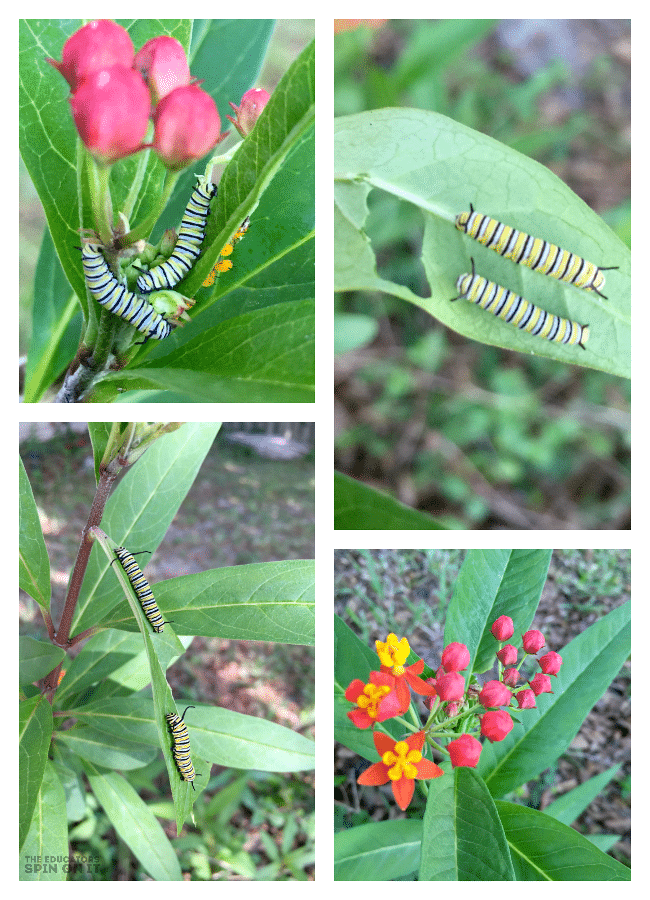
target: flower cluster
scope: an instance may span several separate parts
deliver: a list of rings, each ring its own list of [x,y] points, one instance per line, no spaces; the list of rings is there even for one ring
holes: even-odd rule
[[[514,722],[508,710],[514,703],[519,710],[534,708],[536,695],[552,693],[550,677],[558,674],[562,661],[561,655],[551,651],[537,658],[541,671],[519,686],[522,664],[527,656],[535,656],[545,644],[545,637],[538,630],[530,630],[522,635],[523,656],[517,666],[519,652],[513,644],[505,643],[515,634],[512,618],[503,615],[492,624],[491,633],[501,645],[496,654],[500,678],[488,681],[481,688],[472,677],[468,686],[462,673],[470,667],[470,654],[466,645],[454,641],[444,648],[440,665],[434,676],[423,680],[424,660],[407,665],[410,649],[408,640],[389,633],[385,642],[375,641],[381,668],[371,672],[367,683],[357,678],[348,686],[344,697],[355,706],[346,714],[357,728],[373,728],[373,739],[381,761],[370,766],[358,779],[358,784],[375,785],[391,783],[396,801],[402,810],[408,807],[414,792],[415,779],[431,779],[445,774],[441,768],[423,757],[425,742],[448,757],[452,766],[477,766],[482,748],[478,734],[491,742],[502,741],[513,730]],[[429,714],[423,727],[401,718],[411,708],[411,691],[424,697]],[[395,717],[412,733],[399,741],[375,726]],[[449,739],[445,745],[438,742]]]
[[[227,135],[220,133],[221,122],[214,100],[197,83],[193,83],[184,49],[176,39],[165,35],[151,39],[136,53],[128,31],[111,20],[94,20],[80,28],[64,44],[61,62],[47,59],[68,82],[71,92],[69,99],[76,128],[82,140],[99,164],[109,164],[146,147],[152,147],[168,169],[176,171],[201,158]],[[246,127],[250,130],[257,116],[251,102],[243,103]],[[145,144],[150,119],[153,119],[153,140]],[[257,109],[267,101],[258,99]]]

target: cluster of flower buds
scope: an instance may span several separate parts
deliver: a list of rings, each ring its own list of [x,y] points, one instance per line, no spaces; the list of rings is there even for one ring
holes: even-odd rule
[[[183,46],[173,37],[162,36],[151,39],[136,53],[128,31],[111,20],[94,20],[83,26],[68,39],[63,48],[61,62],[47,59],[67,81],[72,92],[69,99],[76,128],[84,144],[100,164],[109,164],[146,147],[152,147],[168,170],[178,170],[201,158],[227,135],[220,133],[221,121],[214,100],[197,83],[193,84]],[[155,126],[152,143],[144,144],[151,117]],[[247,117],[250,125],[252,115],[249,109]]]
[[[452,642],[444,648],[440,664],[434,678],[422,679],[424,660],[406,666],[410,650],[408,640],[389,633],[386,642],[375,641],[381,670],[371,672],[367,684],[357,678],[346,688],[345,698],[356,706],[346,714],[358,728],[368,728],[405,713],[410,708],[412,691],[424,697],[429,714],[425,727],[398,742],[378,729],[372,735],[382,761],[371,766],[358,779],[359,784],[376,785],[391,782],[398,805],[405,810],[413,796],[415,778],[434,778],[444,774],[442,769],[423,758],[422,750],[426,741],[449,756],[452,767],[465,766],[476,767],[483,746],[472,730],[491,742],[502,741],[515,725],[508,709],[515,701],[519,710],[534,708],[536,695],[552,693],[550,676],[558,674],[562,661],[561,655],[551,651],[536,659],[541,670],[528,680],[528,687],[519,686],[521,665],[527,656],[535,656],[545,644],[545,637],[538,630],[529,630],[522,637],[523,657],[517,666],[518,649],[508,642],[498,650],[499,678],[487,682],[480,688],[473,683],[466,687],[463,671],[470,666],[470,653],[464,643]],[[514,634],[513,620],[507,616],[501,616],[492,624],[491,633],[500,643],[507,642]],[[460,735],[443,747],[435,741],[438,732],[448,734],[461,731]],[[405,727],[413,727],[405,719]]]

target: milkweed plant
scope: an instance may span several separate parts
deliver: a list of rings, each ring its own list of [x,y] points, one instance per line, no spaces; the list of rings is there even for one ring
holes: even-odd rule
[[[309,133],[313,123],[312,97],[308,89],[310,50],[289,70],[272,95],[257,85],[235,94],[256,78],[272,28],[271,21],[206,22],[194,27],[190,20],[134,21],[127,27],[110,20],[91,20],[70,33],[69,23],[28,20],[21,25],[22,155],[43,203],[55,251],[79,303],[63,306],[54,295],[48,304],[37,294],[49,285],[37,276],[34,315],[36,335],[28,359],[25,400],[36,401],[67,364],[67,372],[55,399],[59,402],[118,398],[131,387],[170,390],[204,400],[237,399],[219,394],[235,372],[227,373],[234,335],[224,336],[223,321],[252,311],[247,306],[221,307],[221,315],[208,321],[205,313],[228,288],[214,281],[233,268],[232,250],[250,226],[260,245],[267,243],[264,205],[257,211],[266,190],[290,195],[280,173],[291,153],[309,152]],[[138,380],[117,378],[115,374],[145,361],[151,348],[140,349],[150,339],[164,341],[187,321],[196,326],[176,344],[183,344],[183,372],[195,371],[187,383],[181,371],[173,378],[159,374],[160,361],[146,374],[140,364]],[[263,271],[278,251],[285,256],[292,244],[278,237],[270,253],[255,254]],[[71,318],[80,306],[83,320],[73,361],[64,359],[75,333]],[[235,355],[240,382],[260,366],[241,351]],[[262,334],[270,328],[268,309],[275,297],[268,293],[256,320]],[[229,275],[231,290],[251,280],[251,257],[240,273]],[[286,383],[272,365],[265,373],[264,384]],[[176,208],[187,206],[178,231],[160,226],[178,223]],[[47,56],[44,47],[56,47],[67,32],[59,57]],[[50,287],[58,265],[49,250]],[[49,93],[45,109],[37,87],[45,83]],[[215,148],[232,137],[222,155],[213,155]],[[302,375],[309,375],[301,340]],[[163,368],[174,364],[171,346]],[[199,288],[209,288],[195,308]],[[258,331],[248,320],[239,327]],[[219,115],[227,103],[233,115]],[[293,206],[297,218],[305,203]],[[297,336],[285,329],[285,341]],[[205,351],[221,343],[219,353]],[[297,364],[291,376],[299,383]]]
[[[314,560],[282,560],[216,568],[151,584],[123,545],[137,552],[155,552],[195,480],[220,428],[215,423],[90,423],[98,487],[82,533],[62,612],[58,620],[51,608],[51,569],[36,505],[24,467],[20,471],[20,585],[39,605],[48,638],[20,638],[20,794],[19,821],[21,881],[65,874],[73,820],[89,840],[99,811],[153,880],[181,880],[182,874],[173,841],[156,816],[175,821],[178,834],[188,820],[196,825],[193,802],[210,821],[210,803],[221,804],[220,792],[227,792],[226,807],[240,794],[228,786],[230,769],[247,770],[287,773],[313,769],[314,743],[298,731],[210,703],[187,704],[173,695],[166,669],[191,649],[193,636],[312,645],[314,640],[313,600]],[[224,767],[213,780],[212,764]],[[157,810],[150,798],[159,795]]]
[[[367,757],[371,765],[357,767],[359,791],[368,786],[390,786],[386,804],[408,812],[416,790],[427,799],[424,816],[362,825],[339,831],[334,842],[337,880],[375,880],[382,861],[384,878],[404,877],[419,868],[419,880],[627,880],[630,871],[569,826],[580,810],[574,809],[568,820],[550,810],[543,812],[503,799],[553,763],[570,744],[581,723],[626,660],[630,645],[629,606],[616,609],[588,628],[564,648],[548,647],[545,635],[532,622],[550,558],[549,551],[469,551],[448,614],[444,649],[434,671],[412,653],[407,636],[391,633],[376,642],[373,656],[340,620],[336,620],[337,676],[357,669],[359,676],[337,686],[337,740]],[[496,668],[495,676],[481,683],[476,676]]]

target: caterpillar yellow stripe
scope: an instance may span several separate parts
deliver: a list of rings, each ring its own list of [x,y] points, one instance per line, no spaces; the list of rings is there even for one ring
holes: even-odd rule
[[[475,273],[473,258],[472,261],[472,273],[465,273],[459,276],[456,283],[459,295],[452,300],[466,299],[520,329],[553,342],[571,345],[578,344],[584,349],[589,336],[589,326],[579,324],[568,319],[548,312],[507,289]]]
[[[470,212],[464,211],[457,215],[455,221],[456,227],[475,240],[505,257],[550,277],[572,284],[581,289],[593,291],[604,299],[608,299],[600,290],[605,284],[604,271],[619,267],[599,267],[592,263],[543,239],[531,236],[484,214],[475,211],[470,203]]]

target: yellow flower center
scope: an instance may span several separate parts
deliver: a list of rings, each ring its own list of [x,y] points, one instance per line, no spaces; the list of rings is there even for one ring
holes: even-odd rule
[[[385,685],[380,686],[370,683],[365,685],[363,693],[357,699],[357,705],[361,708],[366,710],[371,718],[376,718],[378,714],[378,706],[383,697],[390,692],[390,687]]]
[[[391,669],[394,676],[399,677],[403,675],[405,670],[405,664],[410,652],[410,647],[407,638],[398,639],[395,634],[390,633],[387,638],[386,642],[376,641],[376,650],[381,663],[385,666]]]
[[[391,767],[388,771],[388,776],[392,781],[396,781],[403,777],[410,779],[415,779],[417,775],[417,769],[416,764],[422,760],[422,753],[417,750],[410,750],[406,741],[398,741],[395,745],[394,749],[390,750],[383,754],[382,760],[386,765]]]

